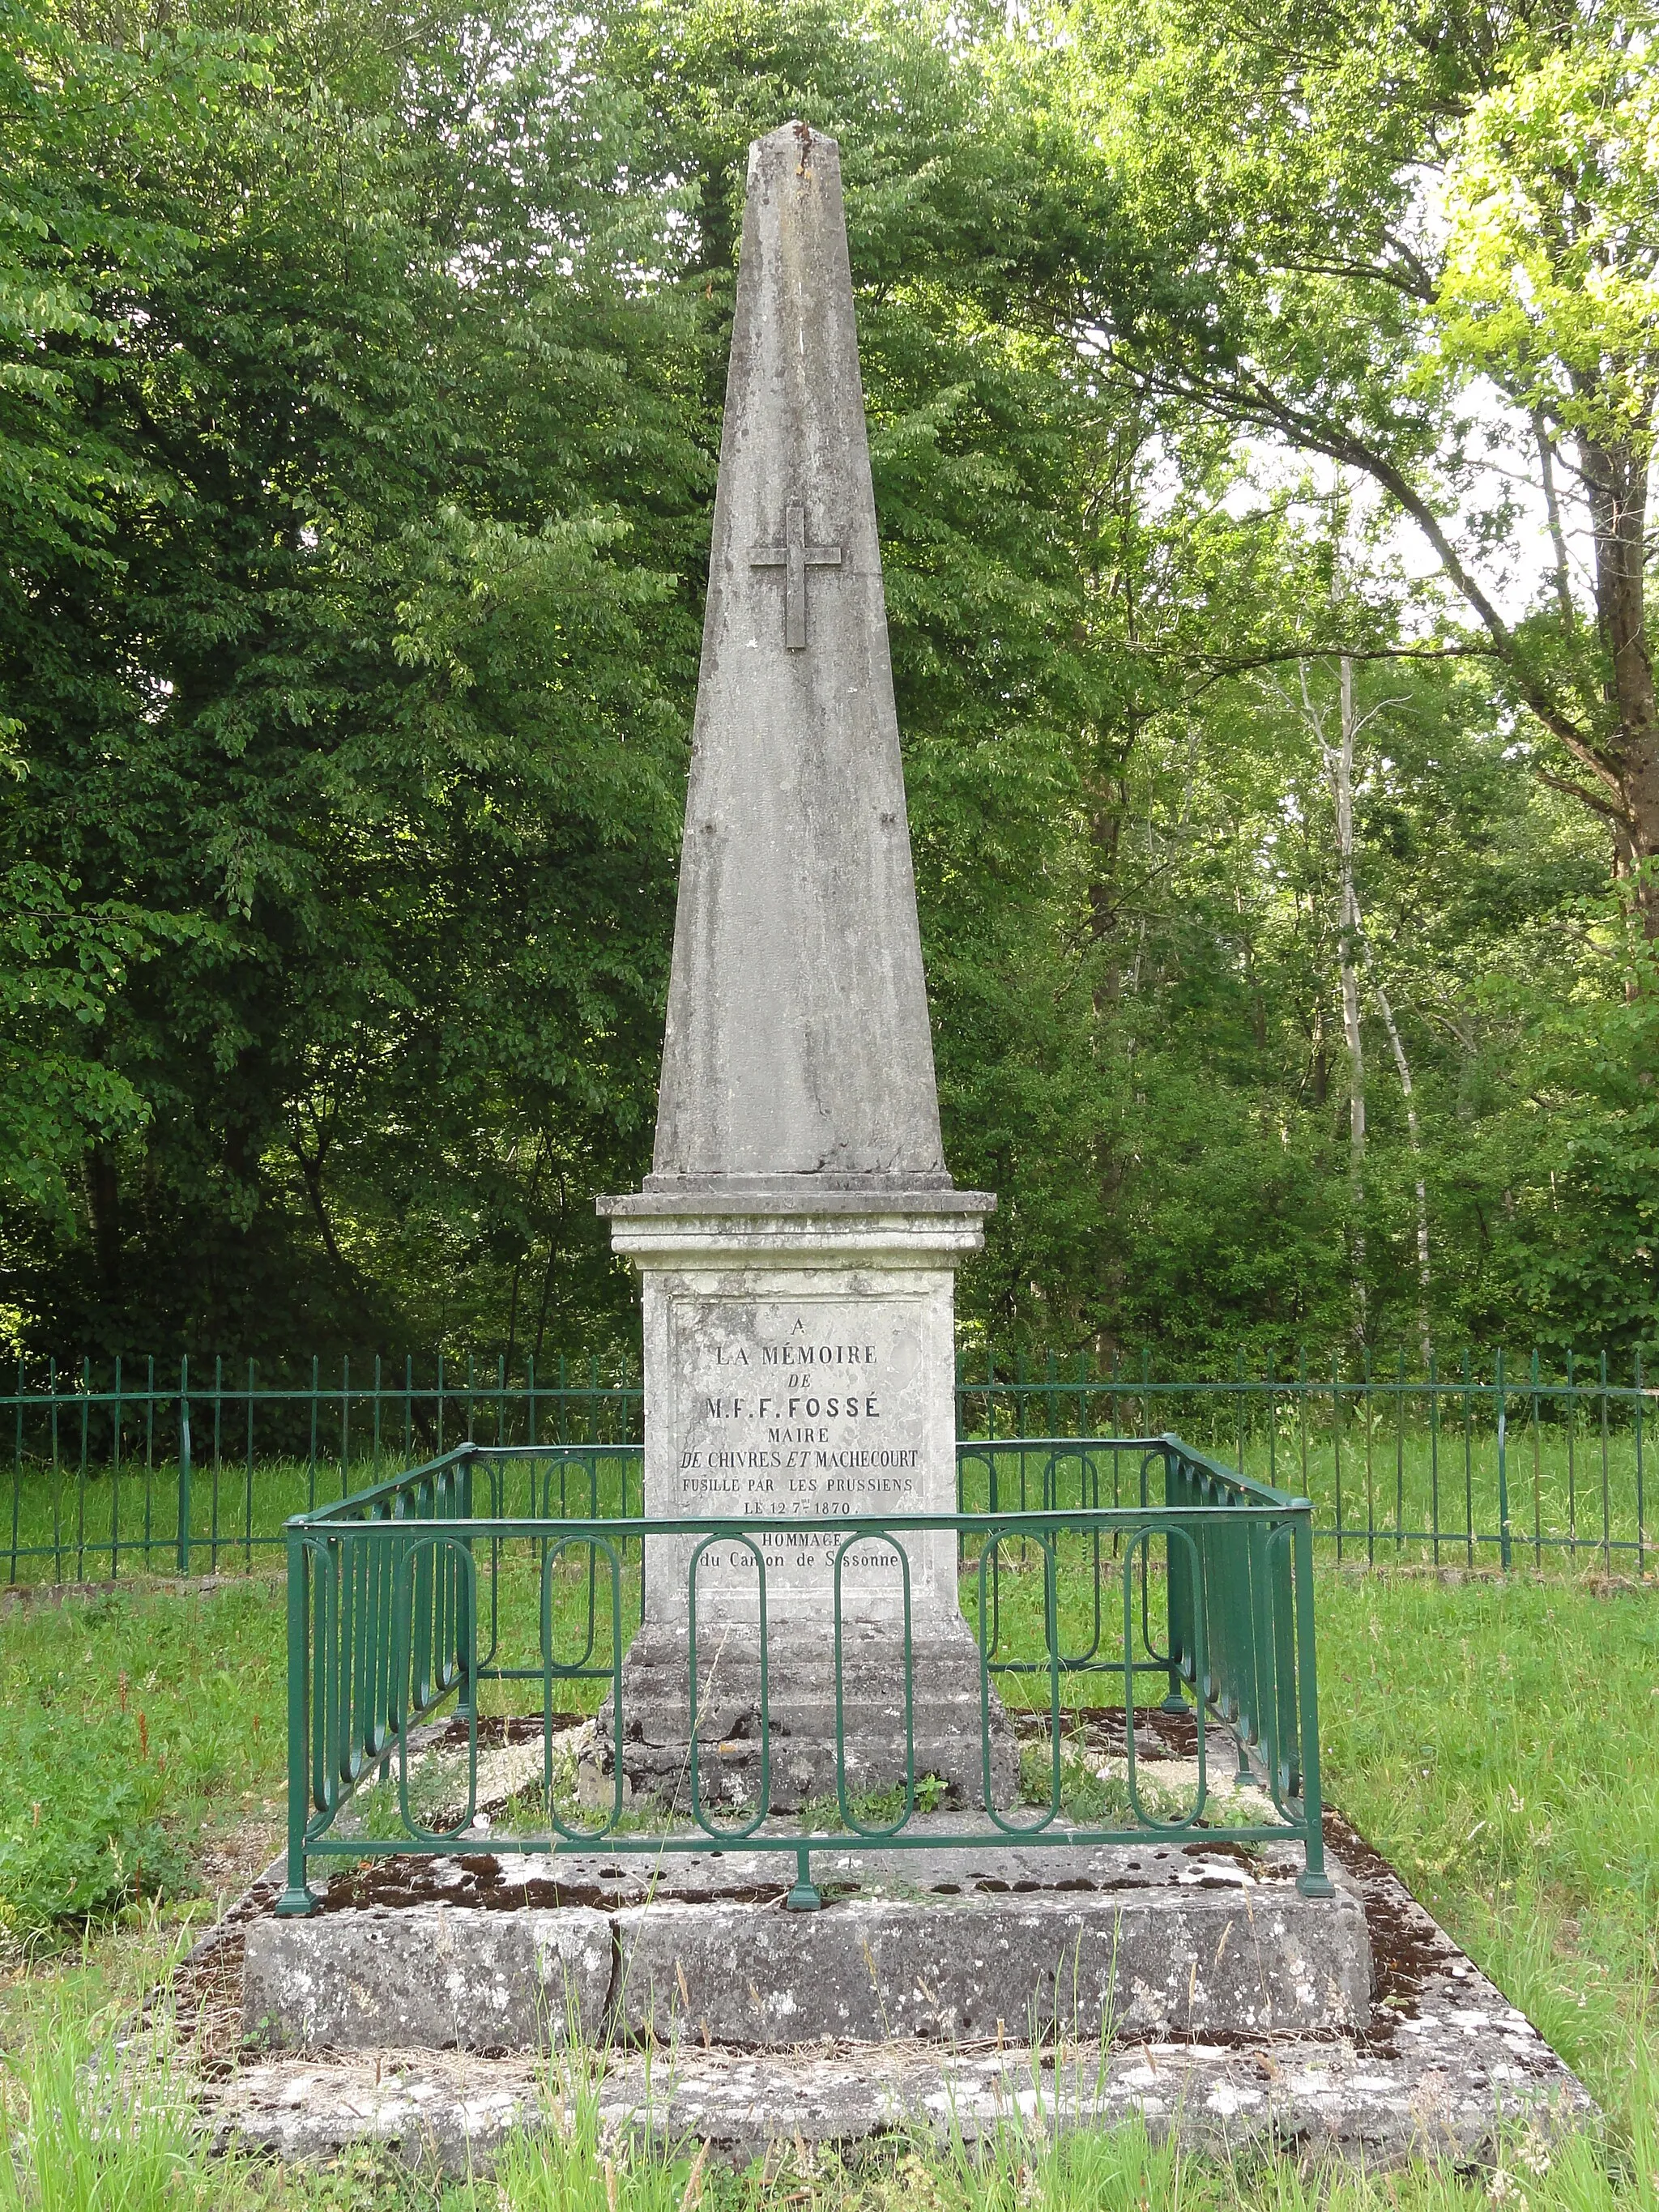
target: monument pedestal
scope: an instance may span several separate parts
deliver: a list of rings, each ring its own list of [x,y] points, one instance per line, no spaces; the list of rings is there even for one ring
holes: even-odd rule
[[[920,1804],[982,1805],[985,1795],[983,1742],[990,1743],[992,1805],[1012,1811],[1018,1804],[1018,1748],[994,1689],[988,1695],[988,1732],[983,1728],[979,1650],[972,1632],[961,1620],[933,1626],[912,1638],[909,1748]],[[782,1814],[837,1801],[837,1720],[832,1631],[797,1622],[770,1634],[765,1708],[770,1731],[765,1772],[769,1811]],[[848,1808],[868,1825],[889,1825],[902,1808],[908,1758],[902,1638],[895,1632],[851,1622],[843,1627],[840,1723]],[[633,1793],[684,1815],[691,1810],[688,1641],[684,1629],[647,1626],[635,1637],[623,1663],[623,1771]],[[762,1787],[763,1735],[757,1634],[752,1627],[725,1626],[704,1634],[699,1624],[698,1796],[704,1808],[754,1809]],[[611,1708],[608,1701],[600,1716],[602,1802],[610,1803]],[[896,1790],[901,1794],[877,1819],[860,1813],[860,1802]],[[930,1776],[946,1785],[942,1799],[921,1788]]]
[[[1018,1757],[999,1699],[982,1691],[978,1644],[958,1611],[956,1539],[948,1532],[853,1534],[824,1523],[956,1511],[954,1267],[981,1246],[989,1196],[946,1188],[872,1188],[878,1177],[778,1177],[653,1179],[641,1194],[605,1200],[616,1246],[641,1268],[645,1316],[645,1516],[657,1521],[718,1518],[731,1526],[714,1538],[666,1534],[647,1540],[644,1623],[623,1666],[623,1768],[633,1788],[683,1807],[690,1801],[690,1592],[696,1567],[699,1788],[705,1805],[755,1803],[763,1732],[769,1730],[770,1808],[783,1812],[836,1794],[836,1619],[842,1622],[841,1729],[849,1799],[902,1784],[907,1765],[906,1623],[910,1661],[909,1731],[915,1777],[938,1776],[956,1803],[982,1803],[988,1720],[994,1803],[1016,1802]],[[763,1719],[760,1674],[763,1562],[768,1681]]]

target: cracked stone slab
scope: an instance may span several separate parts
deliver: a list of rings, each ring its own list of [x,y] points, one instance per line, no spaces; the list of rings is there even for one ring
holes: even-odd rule
[[[1098,2034],[1103,2026],[1147,2036],[1332,2031],[1365,2025],[1373,1973],[1365,1915],[1358,1890],[1339,1867],[1334,1898],[1305,1899],[1295,1888],[1296,1854],[1250,1854],[1220,1844],[1042,1847],[987,1837],[987,1844],[814,1856],[826,1904],[808,1915],[780,1909],[793,1856],[704,1851],[655,1863],[587,1854],[520,1861],[480,1855],[339,1876],[311,1919],[258,1922],[246,1935],[246,2031],[290,2046],[540,2049],[574,2017],[582,2033],[633,2042],[685,2033],[724,2044],[780,2049],[817,2040]]]
[[[404,1911],[377,1908],[309,1919],[263,1917],[248,1925],[244,1940],[243,2022],[246,2034],[315,2047],[362,2050],[407,2045],[473,2051],[536,2050],[569,2039],[592,2039],[603,2027],[614,1971],[612,1926],[605,1914],[580,1906],[504,1912],[428,1905]]]
[[[484,2169],[509,2134],[567,2125],[571,2095],[560,2068],[604,2064],[598,2095],[608,2130],[641,2130],[670,2145],[703,2138],[720,2157],[742,2161],[776,2139],[850,2146],[902,2126],[973,2140],[1000,2127],[1107,2126],[1135,2118],[1194,2148],[1223,2152],[1284,2144],[1311,2156],[1382,2167],[1419,2155],[1474,2164],[1494,2156],[1500,2130],[1527,2127],[1546,2138],[1596,2123],[1596,2110],[1573,2074],[1346,1824],[1329,1815],[1326,1837],[1338,1883],[1364,1903],[1377,1980],[1368,2027],[1360,2033],[1181,2040],[1154,2034],[1032,2050],[906,2038],[883,2045],[738,2051],[682,2042],[649,2052],[493,2057],[427,2050],[340,2051],[216,2066],[197,2086],[203,2122],[216,2141],[306,2160],[368,2142],[453,2172]],[[283,1881],[280,1866],[197,1949],[206,1966],[254,1927]],[[1180,1892],[1179,1875],[1227,1868],[1225,1852],[1206,1846],[1196,1860],[1178,1850],[1162,1879]],[[171,2033],[166,2023],[144,2022],[127,2048],[137,2058],[143,2036]],[[181,2027],[191,2001],[187,1971],[174,2006]]]
[[[1523,2127],[1550,2139],[1595,2117],[1583,2089],[1519,2015],[1498,1999],[1479,2027],[1468,2019],[1425,2033],[1403,2057],[1381,2057],[1351,2039],[1270,2039],[1237,2047],[1149,2041],[1121,2047],[952,2051],[921,2043],[760,2055],[680,2049],[614,2062],[598,2087],[606,2135],[641,2132],[670,2148],[704,2140],[720,2157],[741,2164],[777,2141],[847,2147],[899,2129],[972,2142],[1008,2128],[1105,2128],[1140,2118],[1156,2138],[1173,2134],[1188,2148],[1223,2154],[1292,2146],[1304,2155],[1386,2168],[1417,2157],[1477,2162],[1494,2155],[1501,2130]],[[300,2160],[325,2159],[363,2142],[448,2172],[482,2171],[514,2131],[544,2132],[568,2124],[568,2099],[553,2071],[521,2057],[494,2060],[406,2051],[309,2063],[293,2059],[252,2066],[209,2091],[205,2117],[217,2142]]]
[[[1147,1889],[1102,1897],[1055,1890],[915,1902],[855,1897],[813,1914],[787,1916],[763,1906],[656,1903],[616,1915],[620,1968],[612,2026],[630,2040],[684,2033],[726,2045],[780,2048],[830,2038],[877,2044],[899,2038],[1038,2037],[1055,2028],[1074,2036],[1324,2031],[1364,2027],[1369,2009],[1372,1963],[1364,1910],[1352,1894],[1310,1900],[1284,1884],[1273,1890]]]

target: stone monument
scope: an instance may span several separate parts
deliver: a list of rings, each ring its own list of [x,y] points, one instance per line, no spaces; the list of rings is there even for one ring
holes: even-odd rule
[[[822,1517],[955,1510],[954,1269],[980,1246],[992,1195],[955,1189],[943,1158],[836,141],[793,123],[752,145],[719,477],[653,1170],[640,1193],[600,1200],[615,1244],[641,1271],[644,1309],[645,1510],[648,1517],[729,1516],[732,1537],[703,1546],[696,1567],[699,1782],[704,1802],[754,1802],[763,1729],[769,1729],[771,1806],[784,1810],[836,1791],[835,1562],[844,1535],[814,1526]],[[886,1787],[905,1772],[904,1637],[908,1579],[915,1774],[940,1777],[957,1802],[983,1800],[979,1651],[959,1610],[954,1535],[918,1533],[856,1541],[840,1562],[848,1790]],[[643,1622],[623,1663],[624,1768],[631,1786],[684,1801],[689,1750],[688,1573],[697,1538],[647,1540]],[[995,1698],[990,1701],[994,1800],[1012,1800],[1014,1751]],[[763,1723],[758,1676],[760,1559],[764,1559],[769,1682]],[[786,1516],[799,1530],[746,1534],[745,1521]]]

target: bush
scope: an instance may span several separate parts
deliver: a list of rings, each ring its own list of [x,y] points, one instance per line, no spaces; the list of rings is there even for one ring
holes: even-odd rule
[[[31,1714],[9,1730],[15,1759],[0,1838],[0,1922],[20,1936],[108,1917],[137,1899],[177,1896],[188,1886],[185,1860],[159,1819],[162,1781],[155,1771],[133,1762],[125,1729],[109,1725],[77,1730],[74,1765],[65,1765],[64,1729],[46,1711]]]

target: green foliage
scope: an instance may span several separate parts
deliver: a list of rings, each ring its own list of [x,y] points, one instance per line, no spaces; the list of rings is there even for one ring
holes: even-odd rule
[[[863,0],[624,0],[599,13],[198,1],[166,14],[3,0],[0,29],[0,1234],[9,1325],[30,1352],[616,1352],[637,1323],[590,1199],[637,1180],[648,1152],[745,144],[791,112],[841,137],[898,702],[950,1161],[1001,1201],[961,1302],[969,1336],[1072,1350],[1155,1343],[1187,1359],[1343,1340],[1640,1341],[1655,1329],[1652,888],[1640,763],[1643,544],[1587,588],[1550,538],[1581,477],[1636,515],[1652,415],[1650,103],[1642,15],[1402,13],[1239,19],[1203,0],[1088,1],[1029,26]],[[1353,876],[1364,919],[1361,1075],[1345,1053],[1329,735],[1340,647],[1357,661]],[[1425,534],[1438,582],[1402,564],[1397,518]],[[1350,1171],[1349,1094],[1367,1103],[1364,1174]],[[1517,580],[1511,550],[1534,538],[1553,550]]]
[[[89,1726],[77,1732],[76,1753],[86,1771],[56,1772],[46,1743],[60,1728],[43,1712],[31,1715],[11,1735],[28,1784],[45,1792],[25,1808],[18,1802],[7,1808],[12,1832],[0,1836],[0,1906],[12,1933],[33,1935],[101,1919],[146,1897],[167,1899],[187,1887],[185,1860],[157,1815],[165,1808],[165,1793],[125,1766],[131,1754],[129,1729]]]
[[[178,1896],[191,1886],[185,1854],[207,1802],[236,1781],[274,1786],[280,1776],[285,1612],[279,1591],[252,1583],[196,1601],[130,1594],[13,1611],[0,1626],[0,1648],[8,1686],[0,1724],[0,1923],[30,1945],[51,1945],[139,1901]]]
[[[1062,1741],[1059,1775],[1059,1816],[1064,1820],[1083,1827],[1140,1827],[1144,1822],[1182,1820],[1191,1811],[1194,1797],[1159,1784],[1143,1766],[1137,1769],[1134,1797],[1130,1793],[1127,1774],[1099,1771]],[[1030,1741],[1022,1746],[1019,1775],[1021,1802],[1048,1810],[1054,1804],[1054,1769],[1052,1742]]]
[[[278,17],[261,36],[181,25],[105,47],[52,25],[28,48],[15,176],[24,205],[71,169],[93,210],[52,247],[97,354],[26,400],[96,422],[99,449],[52,546],[8,544],[15,596],[0,633],[0,688],[24,772],[4,801],[10,851],[75,904],[59,934],[94,942],[100,921],[157,915],[188,949],[124,988],[99,1041],[125,1122],[89,1121],[88,1240],[65,1251],[37,1211],[15,1223],[19,1272],[92,1342],[123,1333],[142,1254],[144,1303],[171,1335],[292,1336],[313,1299],[337,1334],[386,1334],[389,1308],[353,1255],[353,1237],[491,1245],[575,1206],[571,1180],[633,1170],[649,1114],[687,685],[662,686],[696,639],[676,600],[680,514],[703,489],[707,459],[681,428],[675,375],[696,316],[631,300],[616,273],[642,246],[637,207],[614,219],[601,204],[627,129],[599,100],[568,112],[542,37],[503,20],[520,53],[462,131],[452,127],[477,88],[445,21],[386,15],[313,26]],[[544,241],[566,229],[584,238],[577,269],[561,272]],[[115,210],[152,246],[142,261],[108,241]],[[580,149],[616,131],[596,177]]]

